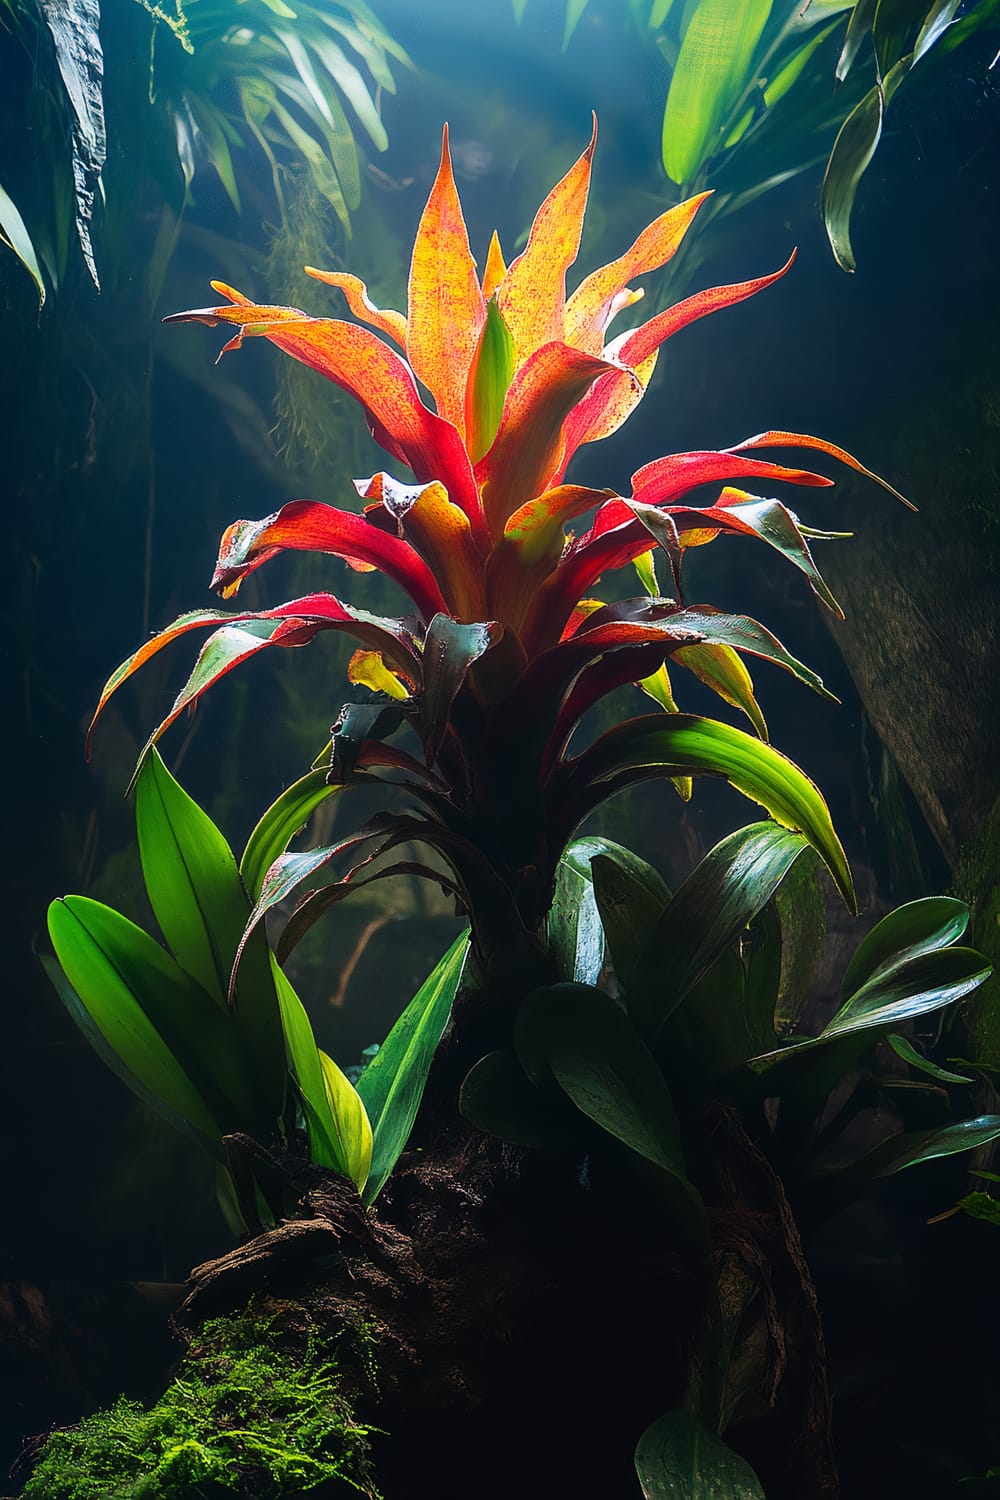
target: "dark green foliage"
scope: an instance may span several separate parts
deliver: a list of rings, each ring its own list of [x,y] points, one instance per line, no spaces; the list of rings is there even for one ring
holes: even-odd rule
[[[184,1500],[195,1494],[208,1500],[215,1496],[278,1497],[305,1494],[325,1482],[325,1493],[376,1495],[368,1467],[369,1428],[356,1420],[336,1357],[310,1333],[304,1354],[284,1349],[274,1322],[249,1315],[206,1322],[163,1396],[149,1410],[123,1396],[111,1408],[95,1413],[73,1428],[56,1431],[49,1438],[24,1492],[25,1500]]]

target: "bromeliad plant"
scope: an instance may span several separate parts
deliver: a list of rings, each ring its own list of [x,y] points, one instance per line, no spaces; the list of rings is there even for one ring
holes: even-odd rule
[[[226,350],[259,336],[331,379],[359,401],[375,440],[416,479],[407,485],[386,471],[356,483],[366,506],[361,514],[311,500],[295,500],[261,521],[236,521],[223,536],[213,586],[229,599],[249,574],[283,550],[321,551],[390,576],[411,597],[413,616],[376,618],[328,593],[314,593],[262,611],[200,610],[184,615],[131,656],[108,681],[97,709],[153,655],[188,631],[211,630],[188,681],[150,744],[220,677],[263,648],[304,644],[323,631],[345,632],[360,642],[348,674],[367,696],[344,707],[334,727],[329,770],[315,772],[287,794],[286,834],[298,827],[320,791],[381,780],[410,794],[419,811],[387,816],[331,849],[277,856],[262,881],[251,925],[337,854],[363,849],[365,865],[403,843],[421,842],[444,860],[455,892],[469,913],[477,959],[488,980],[538,976],[558,860],[575,828],[609,796],[649,777],[723,776],[785,826],[802,831],[821,855],[848,905],[854,904],[850,873],[823,799],[809,778],[770,745],[743,654],[773,662],[822,694],[822,682],[758,622],[685,599],[682,567],[687,550],[725,535],[764,540],[800,569],[828,608],[838,609],[813,560],[809,541],[829,534],[804,527],[786,504],[735,485],[828,486],[828,477],[756,456],[768,447],[816,450],[876,479],[844,449],[807,435],[771,430],[722,450],[671,454],[640,467],[628,495],[567,481],[567,469],[580,448],[618,430],[646,393],[663,343],[692,321],[763,291],[788,270],[699,293],[609,341],[609,324],[642,296],[630,283],[671,259],[707,195],[692,198],[657,218],[619,259],[589,274],[569,297],[565,279],[579,248],[597,128],[591,143],[538,210],[523,253],[507,266],[495,234],[480,279],[472,256],[444,135],[440,168],[419,224],[411,264],[407,315],[373,306],[363,282],[348,273],[310,273],[343,293],[357,321],[311,317],[294,308],[262,305],[216,282],[229,303],[168,318],[236,326]],[[621,722],[579,752],[571,743],[586,711],[615,689],[638,681],[660,703],[660,711]],[[747,715],[755,733],[676,711],[665,663],[681,664]],[[593,595],[599,579],[634,563],[646,587],[644,596],[604,601]],[[284,939],[284,952],[341,887],[309,894]],[[421,755],[388,741],[404,722],[415,732]],[[670,595],[660,593],[650,553],[665,556]],[[566,527],[592,511],[591,523],[576,537]],[[691,494],[710,484],[716,497],[697,505]]]

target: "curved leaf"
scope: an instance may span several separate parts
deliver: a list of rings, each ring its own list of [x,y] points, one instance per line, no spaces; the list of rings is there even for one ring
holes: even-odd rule
[[[692,1413],[677,1410],[657,1419],[643,1433],[635,1451],[635,1465],[645,1500],[765,1500],[764,1491],[749,1465],[731,1450]]]
[[[930,953],[957,942],[966,932],[971,917],[967,904],[953,897],[935,896],[908,903],[890,912],[875,925],[860,944],[847,967],[839,988],[841,1000],[852,994],[879,974],[907,959]]]
[[[46,288],[34,246],[20,213],[12,200],[0,184],[0,240],[7,244],[29,272],[36,286],[39,308],[43,307],[46,297]]]
[[[328,1106],[343,1157],[347,1175],[354,1183],[360,1194],[364,1190],[372,1160],[373,1138],[372,1128],[364,1105],[357,1091],[333,1059],[319,1048],[318,1053]]]
[[[821,207],[828,238],[835,257],[842,269],[852,273],[856,268],[856,261],[850,238],[850,220],[857,189],[864,173],[873,158],[881,137],[884,108],[884,96],[882,86],[877,83],[863,98],[847,117],[840,129],[828,162],[822,185]]]
[[[487,651],[499,632],[499,627],[492,622],[464,624],[440,612],[430,621],[424,643],[423,654],[424,690],[420,705],[420,729],[429,766],[435,759],[448,731],[452,706],[473,664]]]
[[[580,840],[568,846],[558,864],[554,892],[546,923],[547,944],[555,958],[560,978],[596,986],[604,965],[604,933],[596,902],[590,867],[591,844],[589,840]]]
[[[457,938],[394,1025],[381,1048],[359,1077],[357,1088],[372,1124],[374,1143],[371,1168],[363,1199],[371,1205],[384,1185],[406,1145],[413,1126],[433,1057],[450,1015],[470,944],[468,930]]]
[[[281,1014],[288,1067],[301,1101],[305,1118],[311,1161],[349,1177],[348,1151],[341,1142],[327,1087],[326,1076],[309,1017],[292,985],[272,955],[271,968]]]
[[[983,1115],[929,1130],[902,1133],[890,1137],[847,1169],[853,1185],[889,1176],[908,1167],[926,1161],[978,1148],[1000,1138],[1000,1115]]]
[[[291,839],[303,828],[314,810],[326,800],[343,789],[341,784],[328,785],[326,768],[312,770],[285,790],[262,816],[250,835],[240,863],[240,874],[253,903],[259,898],[265,875],[276,859],[286,852]]]
[[[659,775],[711,774],[724,776],[732,785],[765,808],[782,826],[803,833],[826,863],[849,909],[856,911],[854,889],[844,851],[834,831],[827,806],[815,785],[790,761],[768,745],[732,727],[709,719],[680,714],[638,717],[605,733],[569,765],[569,815],[575,823],[594,807],[625,786]]]
[[[920,1053],[910,1040],[900,1035],[890,1034],[886,1038],[887,1043],[896,1054],[910,1066],[941,1082],[956,1084],[968,1084],[974,1082],[970,1077],[945,1070]]]
[[[716,844],[677,891],[646,938],[637,962],[628,1012],[641,1028],[654,1035],[726,950],[730,950],[750,922],[766,904],[796,858],[809,846],[806,837],[766,821],[746,827]]]
[[[533,1082],[542,1087],[549,1074],[581,1112],[612,1136],[661,1169],[670,1182],[677,1223],[691,1239],[699,1239],[705,1234],[704,1213],[700,1198],[686,1176],[679,1127],[667,1086],[655,1059],[627,1017],[608,996],[588,985],[561,983],[530,992],[522,1004],[515,1027],[515,1045],[522,1067]]]
[[[52,903],[48,916],[49,932],[56,955],[68,981],[106,1041],[142,1086],[196,1129],[215,1142],[228,1131],[256,1128],[251,1086],[242,1059],[234,1022],[151,937],[118,913],[86,897],[70,896]]]
[[[459,1108],[462,1116],[477,1128],[510,1144],[529,1149],[564,1149],[572,1145],[574,1136],[573,1125],[577,1118],[566,1101],[540,1091],[531,1084],[512,1049],[502,1049],[487,1054],[467,1074],[460,1091]]]
[[[636,986],[639,958],[646,940],[670,899],[670,892],[657,871],[630,851],[603,839],[585,838],[576,841],[575,847],[582,852],[591,850],[591,867],[595,896],[616,978],[626,997],[631,996]]]

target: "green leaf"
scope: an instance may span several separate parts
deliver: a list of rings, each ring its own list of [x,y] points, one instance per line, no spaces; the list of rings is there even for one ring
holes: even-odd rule
[[[251,909],[230,846],[208,816],[176,782],[153,747],[144,757],[136,778],[136,825],[143,872],[149,899],[161,929],[178,963],[226,1011],[231,974]],[[245,948],[233,997],[236,1026],[253,1061],[259,1131],[269,1130],[283,1109],[285,1082],[280,1014],[270,971],[265,937],[261,930]]]
[[[39,308],[44,305],[46,294],[45,284],[34,247],[23,220],[14,202],[0,184],[0,237],[21,261],[34,280],[38,294]]]
[[[515,369],[515,353],[513,339],[494,296],[486,303],[486,315],[471,368],[466,402],[467,446],[472,462],[477,462],[491,447],[500,425],[505,399]]]
[[[968,1084],[972,1082],[971,1078],[945,1070],[922,1055],[906,1037],[890,1033],[885,1039],[896,1055],[911,1066],[941,1082],[957,1084]]]
[[[329,1110],[344,1159],[347,1174],[361,1193],[364,1189],[370,1170],[373,1146],[373,1132],[365,1107],[356,1089],[334,1060],[319,1048],[319,1057]]]
[[[648,936],[670,899],[670,891],[654,868],[625,848],[606,840],[592,839],[576,840],[576,848],[589,847],[595,896],[617,981],[627,998],[635,988],[640,954]]]
[[[635,1465],[645,1500],[765,1500],[764,1492],[749,1465],[724,1445],[714,1433],[689,1412],[677,1410],[657,1419],[645,1430],[636,1448]]]
[[[371,1169],[364,1195],[365,1204],[371,1204],[384,1185],[406,1145],[416,1116],[433,1057],[446,1025],[460,982],[470,942],[467,930],[457,938],[394,1025],[381,1048],[362,1073],[357,1088],[372,1124],[374,1142]]]
[[[835,258],[844,270],[853,272],[857,267],[850,239],[850,219],[858,186],[877,149],[881,136],[885,109],[893,92],[909,68],[910,60],[908,56],[899,61],[879,84],[869,91],[847,117],[840,129],[828,162],[822,186],[821,205],[826,230]]]
[[[745,795],[758,803],[782,826],[803,833],[827,865],[849,909],[856,912],[856,900],[846,856],[833,829],[829,811],[818,789],[795,765],[770,746],[730,726],[702,717],[679,714],[635,718],[605,733],[569,765],[571,816],[580,817],[621,788],[656,775],[720,774]]]
[[[196,125],[202,137],[204,147],[237,214],[241,212],[240,195],[236,180],[231,154],[224,127],[224,120],[213,101],[191,94],[187,101]]]
[[[515,1027],[515,1045],[522,1067],[536,1086],[544,1086],[549,1074],[583,1114],[639,1155],[658,1166],[670,1181],[678,1224],[690,1238],[699,1239],[704,1233],[704,1214],[700,1198],[686,1176],[678,1123],[667,1086],[657,1063],[626,1015],[608,996],[588,985],[562,983],[531,991],[522,1004]]]
[[[305,1116],[311,1158],[316,1164],[349,1176],[348,1153],[342,1146],[327,1087],[326,1076],[309,1017],[296,992],[276,961],[272,957],[272,971],[280,1008],[288,1065],[299,1094]]]
[[[240,873],[252,901],[256,901],[260,895],[265,874],[276,858],[285,853],[292,839],[305,825],[314,810],[332,795],[343,789],[340,784],[328,785],[326,767],[311,771],[285,790],[259,820],[248,840],[240,865]]]
[[[604,933],[595,897],[590,867],[590,840],[581,840],[567,847],[557,868],[554,896],[547,918],[547,938],[561,977],[585,984],[597,984],[604,964]]]
[[[782,940],[782,961],[777,1003],[773,1019],[775,1030],[781,1035],[793,1030],[811,993],[813,975],[818,955],[826,933],[826,899],[818,879],[819,863],[813,851],[796,861],[775,893],[774,901],[781,926]]]
[[[838,618],[843,618],[843,612],[818,570],[803,532],[787,507],[777,500],[755,499],[726,507],[727,512],[750,527],[759,538],[780,552],[806,575],[815,594]]]
[[[47,923],[56,956],[70,984],[95,1025],[128,1072],[169,1109],[214,1142],[227,1131],[254,1128],[253,1097],[234,1024],[231,1019],[150,936],[115,911],[83,896],[69,896],[50,905]]]
[[[840,999],[846,998],[881,973],[906,959],[935,951],[957,942],[967,930],[970,914],[966,903],[951,897],[939,896],[917,900],[895,909],[878,922],[859,945],[845,972],[839,988]]]
[[[925,12],[926,0],[878,0],[872,33],[879,73],[883,76],[887,75],[903,54],[909,37],[919,24]]]
[[[980,1190],[969,1194],[958,1201],[957,1207],[971,1217],[995,1224],[1000,1226],[1000,1202],[985,1191]]]
[[[741,658],[732,647],[722,644],[706,644],[683,647],[673,653],[673,660],[689,670],[727,703],[740,709],[750,720],[758,737],[766,742],[769,738],[766,722],[755,697],[752,678]]]
[[[564,31],[562,42],[562,52],[566,51],[573,34],[586,8],[588,0],[567,0]]]
[[[853,8],[842,49],[835,72],[836,79],[840,84],[845,80],[865,40],[871,33],[878,0],[858,0]]]
[[[939,38],[950,26],[961,4],[961,0],[934,0],[927,12],[914,45],[911,67],[915,66],[920,59],[932,48]]]
[[[531,1084],[512,1049],[502,1049],[489,1053],[471,1069],[462,1084],[459,1101],[460,1114],[477,1128],[510,1144],[529,1149],[565,1149],[573,1143],[572,1122],[578,1118],[564,1099],[543,1093]]]
[[[751,920],[769,900],[794,860],[809,846],[805,837],[772,823],[753,824],[721,841],[700,863],[670,901],[646,940],[637,964],[636,987],[630,995],[629,1013],[646,1034],[653,1036],[724,952],[732,947]]]
[[[892,1175],[911,1166],[934,1159],[978,1148],[1000,1138],[1000,1115],[983,1115],[929,1130],[901,1133],[891,1136],[847,1168],[827,1174],[818,1174],[812,1181],[822,1184],[835,1177],[839,1192],[858,1193],[869,1183]]]
[[[664,169],[678,187],[688,183],[717,147],[720,128],[726,114],[749,80],[757,46],[772,9],[770,0],[714,0],[701,0],[687,28],[669,89],[663,123],[662,149]]]

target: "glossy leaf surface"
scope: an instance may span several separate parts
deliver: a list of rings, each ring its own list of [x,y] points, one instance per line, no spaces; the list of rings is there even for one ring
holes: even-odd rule
[[[460,983],[469,944],[468,931],[458,937],[394,1025],[381,1048],[362,1073],[357,1086],[372,1126],[374,1142],[370,1173],[364,1194],[365,1203],[372,1203],[382,1189],[407,1142],[414,1122],[433,1057],[445,1027]]]
[[[635,1465],[645,1500],[765,1500],[764,1491],[749,1465],[731,1450],[693,1414],[679,1409],[657,1419],[644,1432],[636,1448]]]

